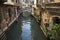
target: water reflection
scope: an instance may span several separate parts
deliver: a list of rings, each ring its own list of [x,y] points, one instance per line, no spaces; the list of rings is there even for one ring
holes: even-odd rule
[[[31,40],[31,32],[30,27],[31,29],[30,22],[26,21],[28,22],[24,21],[23,20],[22,32],[22,40]]]
[[[11,27],[11,29],[9,33],[8,34],[8,40],[46,40],[46,39],[43,33],[40,28],[40,26],[36,21],[34,18],[35,17],[30,16],[28,17],[24,17],[20,16],[18,19],[18,22],[13,24]]]

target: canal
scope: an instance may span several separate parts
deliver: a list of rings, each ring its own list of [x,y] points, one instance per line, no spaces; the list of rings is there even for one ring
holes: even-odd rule
[[[8,31],[7,38],[9,40],[46,40],[46,38],[43,33],[41,29],[40,30],[40,26],[36,21],[34,17],[30,15],[26,17],[25,17],[22,15],[20,15],[18,19],[19,20],[13,23],[15,24],[12,24],[10,30]]]

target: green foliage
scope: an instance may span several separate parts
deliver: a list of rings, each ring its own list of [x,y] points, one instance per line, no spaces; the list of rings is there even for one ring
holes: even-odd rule
[[[55,40],[57,35],[57,30],[60,29],[60,24],[56,24],[51,27],[52,31],[50,32],[48,32],[48,36],[50,37],[50,40]]]

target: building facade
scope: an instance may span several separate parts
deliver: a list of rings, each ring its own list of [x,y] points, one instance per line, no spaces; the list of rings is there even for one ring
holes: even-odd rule
[[[33,15],[36,14],[40,15],[40,20],[41,18],[40,23],[41,24],[40,27],[46,36],[47,37],[48,36],[47,33],[47,28],[48,26],[52,26],[56,24],[60,24],[60,0],[36,0],[36,3],[35,1],[36,4],[35,3],[36,8],[34,7],[33,7],[32,11],[33,9]],[[38,8],[39,10],[39,14],[34,11],[38,9],[35,9]],[[34,12],[35,12],[35,13],[34,14]],[[39,18],[38,17],[38,19],[39,19]]]
[[[7,33],[5,33],[6,30],[9,30],[10,27],[12,23],[13,24],[14,21],[17,20],[17,19],[20,14],[19,11],[21,7],[20,0],[2,0],[0,1],[0,34],[1,35],[0,38],[1,38],[1,40],[5,40],[7,39],[5,34]],[[4,37],[2,37],[3,35]],[[5,35],[5,36],[4,35]],[[1,37],[2,37],[2,38]]]

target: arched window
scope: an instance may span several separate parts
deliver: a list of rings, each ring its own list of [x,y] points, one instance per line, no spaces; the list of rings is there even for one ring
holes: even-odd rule
[[[53,24],[60,24],[60,18],[56,17],[53,17]]]
[[[9,7],[8,12],[10,20],[11,22],[12,11]]]
[[[11,17],[11,9],[10,8],[8,9],[9,17]]]

